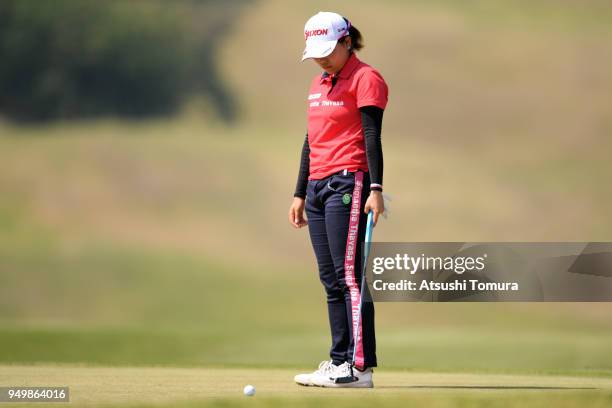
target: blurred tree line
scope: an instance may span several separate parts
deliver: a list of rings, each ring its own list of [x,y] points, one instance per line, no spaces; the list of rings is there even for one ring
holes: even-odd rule
[[[235,103],[220,77],[215,61],[216,47],[248,0],[233,1],[193,0],[0,0],[0,114],[16,121],[40,121],[112,115],[136,117],[174,113],[189,96],[199,94],[208,98],[220,117],[230,122],[235,116]]]

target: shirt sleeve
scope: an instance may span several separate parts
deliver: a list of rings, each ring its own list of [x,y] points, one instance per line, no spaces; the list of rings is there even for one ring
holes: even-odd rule
[[[386,106],[388,98],[388,87],[381,75],[375,69],[368,69],[363,72],[357,84],[356,95],[357,107],[360,108],[366,106],[375,106],[384,110]]]
[[[310,161],[309,157],[310,151],[308,138],[308,134],[306,134],[302,149],[299,169],[294,196],[294,197],[305,198],[306,196],[307,185],[309,173]]]
[[[370,176],[371,183],[370,190],[375,190],[382,191],[383,181],[383,156],[381,138],[381,132],[383,115],[384,111],[378,107],[372,106],[365,106],[360,109],[366,149],[366,154]]]

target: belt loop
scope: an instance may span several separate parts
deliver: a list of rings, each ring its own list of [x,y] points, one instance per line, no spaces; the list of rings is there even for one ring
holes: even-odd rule
[[[344,169],[343,175],[345,176],[348,175],[348,169]]]

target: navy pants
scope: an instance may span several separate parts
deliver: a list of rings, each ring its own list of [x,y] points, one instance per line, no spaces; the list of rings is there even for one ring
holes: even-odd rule
[[[309,180],[305,206],[310,236],[318,264],[320,279],[326,291],[332,342],[330,356],[336,365],[347,361],[354,364],[358,368],[373,367],[377,365],[375,345],[374,306],[371,301],[361,301],[361,296],[370,297],[361,293],[361,281],[363,258],[363,246],[367,217],[363,211],[365,202],[370,192],[369,187],[370,182],[368,173],[352,173],[344,171],[321,180]],[[355,348],[353,330],[358,330],[357,343]],[[357,308],[361,302],[361,310]]]

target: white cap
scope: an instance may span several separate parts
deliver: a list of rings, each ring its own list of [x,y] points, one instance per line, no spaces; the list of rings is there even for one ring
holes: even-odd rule
[[[322,58],[327,56],[332,53],[339,39],[349,34],[350,23],[337,13],[329,12],[319,12],[307,21],[304,28],[304,34],[306,42],[306,47],[303,54],[302,61],[309,58]]]

